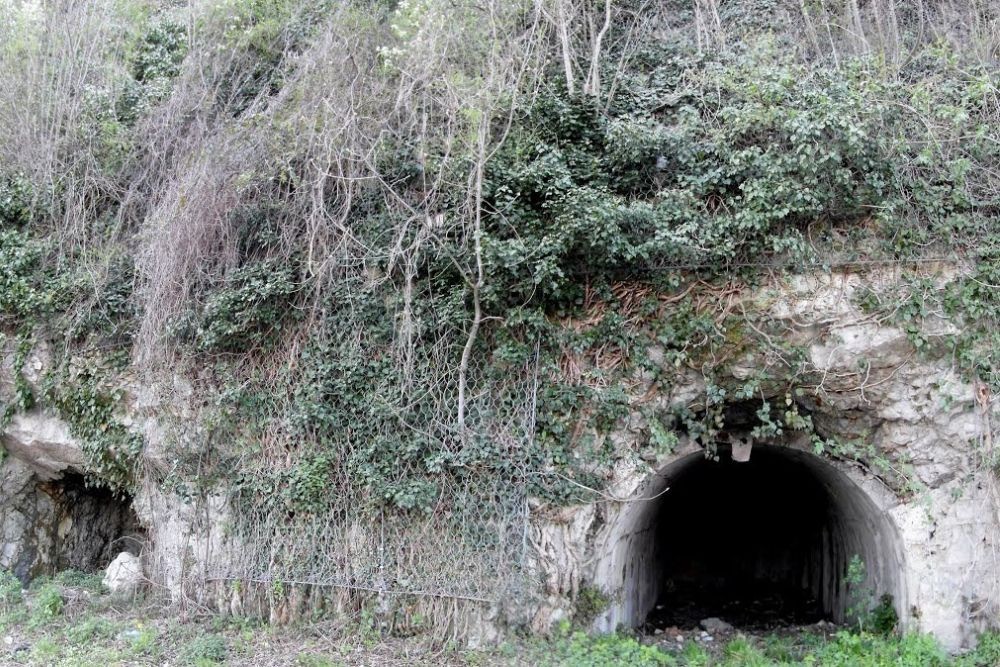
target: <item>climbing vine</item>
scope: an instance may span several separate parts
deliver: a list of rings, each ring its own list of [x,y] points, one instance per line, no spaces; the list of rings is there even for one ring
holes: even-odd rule
[[[92,369],[84,369],[72,375],[65,373],[50,378],[45,393],[46,402],[57,410],[69,424],[72,435],[79,440],[85,457],[85,466],[92,483],[107,487],[118,493],[131,493],[136,479],[137,465],[144,445],[141,435],[128,429],[116,415],[116,411],[121,409],[123,394],[122,388],[103,386]]]

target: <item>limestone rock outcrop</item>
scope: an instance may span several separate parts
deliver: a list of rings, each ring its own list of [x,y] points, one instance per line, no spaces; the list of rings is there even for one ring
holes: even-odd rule
[[[39,410],[15,414],[0,436],[0,444],[4,453],[0,465],[0,568],[6,569],[25,582],[40,574],[49,574],[65,569],[91,570],[104,567],[123,546],[137,547],[143,531],[127,499],[118,497],[109,490],[89,485],[85,476],[84,455],[79,443],[72,435],[68,424],[55,415]],[[132,545],[121,544],[122,540],[134,540]]]
[[[966,379],[947,356],[917,353],[905,330],[864,312],[856,305],[859,291],[893,276],[851,275],[800,276],[742,295],[747,310],[782,333],[782,341],[806,349],[810,376],[817,379],[793,397],[801,412],[810,416],[817,434],[855,443],[876,455],[878,466],[828,451],[818,456],[810,439],[787,434],[752,444],[751,461],[759,443],[789,447],[839,472],[821,473],[858,501],[842,508],[850,522],[869,526],[869,537],[857,542],[883,572],[868,583],[891,587],[903,627],[932,633],[950,650],[968,645],[1000,616],[1000,487],[988,462],[997,457],[991,431],[992,403],[986,388]],[[706,383],[699,373],[692,371],[666,395],[655,395],[644,377],[637,378],[635,396],[646,412],[636,409],[618,430],[607,435],[620,455],[602,499],[555,515],[540,513],[534,517],[532,539],[537,546],[532,567],[546,583],[532,625],[537,631],[572,613],[572,601],[583,588],[597,589],[612,602],[594,623],[597,630],[613,630],[621,623],[634,626],[657,601],[653,575],[641,574],[656,568],[652,534],[657,522],[670,520],[646,508],[659,493],[669,493],[662,482],[688,457],[702,455],[698,444],[683,441],[669,454],[649,449],[645,415],[651,410],[702,409]],[[716,380],[746,381],[763,368],[780,377],[782,348],[776,344],[773,350],[748,354],[714,370]],[[955,324],[943,321],[928,326],[928,340],[953,332]],[[864,546],[865,539],[881,544]]]
[[[120,594],[131,594],[138,590],[144,581],[141,559],[137,556],[128,552],[122,552],[109,564],[105,571],[105,575],[102,581],[103,585],[113,593]]]
[[[57,479],[66,471],[83,473],[84,456],[80,445],[70,432],[69,426],[62,420],[55,416],[39,410],[33,410],[26,413],[15,414],[3,432],[0,442],[7,452],[28,466],[40,479],[47,480]]]

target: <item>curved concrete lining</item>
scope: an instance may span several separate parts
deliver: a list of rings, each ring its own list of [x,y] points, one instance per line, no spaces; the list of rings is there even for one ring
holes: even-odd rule
[[[661,598],[680,560],[699,571],[680,576],[714,576],[710,571],[718,552],[727,576],[798,587],[818,600],[826,617],[841,622],[851,602],[845,579],[848,561],[856,554],[865,564],[868,578],[863,587],[876,598],[888,592],[903,623],[908,605],[905,581],[904,554],[898,530],[886,510],[895,499],[879,492],[859,470],[833,463],[793,446],[756,445],[749,463],[730,462],[728,448],[720,448],[720,462],[707,461],[700,450],[676,457],[647,479],[638,497],[648,499],[618,504],[608,509],[608,522],[597,540],[591,583],[608,595],[613,602],[595,621],[594,630],[602,631],[641,626]]]

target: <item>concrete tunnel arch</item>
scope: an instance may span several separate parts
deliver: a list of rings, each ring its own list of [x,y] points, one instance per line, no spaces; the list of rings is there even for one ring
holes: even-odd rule
[[[718,460],[708,459],[700,448],[675,457],[646,479],[637,500],[620,504],[608,512],[606,527],[596,538],[591,583],[608,597],[610,604],[595,620],[592,629],[603,632],[644,626],[655,608],[669,606],[678,586],[704,591],[704,608],[691,612],[726,619],[727,611],[718,607],[720,598],[753,595],[753,590],[770,589],[784,596],[800,594],[814,603],[816,617],[843,623],[850,603],[845,575],[852,555],[864,561],[867,578],[863,586],[876,597],[889,594],[903,627],[907,626],[908,601],[902,538],[887,510],[897,502],[894,495],[858,468],[824,459],[801,446],[757,444],[748,462],[734,462],[728,446],[719,446]]]

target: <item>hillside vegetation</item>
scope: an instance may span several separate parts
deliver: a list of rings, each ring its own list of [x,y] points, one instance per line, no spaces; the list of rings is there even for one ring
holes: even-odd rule
[[[870,293],[864,307],[909,329],[918,348],[952,356],[965,375],[999,391],[1000,215],[1000,13],[995,3],[970,0],[899,2],[892,0],[486,0],[314,1],[0,0],[0,330],[18,371],[32,349],[45,347],[55,363],[41,391],[22,379],[0,401],[2,419],[37,405],[59,411],[83,444],[92,481],[126,494],[148,484],[195,499],[224,492],[235,509],[232,531],[243,544],[236,580],[264,584],[279,599],[291,582],[343,588],[359,598],[382,589],[401,595],[389,625],[402,635],[433,627],[460,636],[461,616],[452,601],[491,602],[519,594],[528,506],[572,502],[599,494],[608,465],[625,455],[605,433],[629,413],[628,381],[638,371],[652,372],[658,389],[668,393],[683,368],[705,376],[704,413],[647,414],[650,441],[669,450],[679,430],[710,438],[726,395],[759,399],[762,429],[812,431],[790,397],[811,371],[800,353],[752,313],[725,306],[731,291],[791,272],[890,269],[901,279],[894,288]],[[164,379],[176,375],[191,383],[198,420],[172,428],[167,455],[149,456],[142,436],[120,418],[125,378]],[[780,351],[745,386],[723,386],[715,371],[739,350]],[[905,471],[906,464],[815,433],[818,451]],[[959,332],[928,341],[917,324],[938,315],[960,323]],[[928,279],[926,267],[958,267],[942,282]],[[375,555],[384,567],[366,570],[353,563]]]

